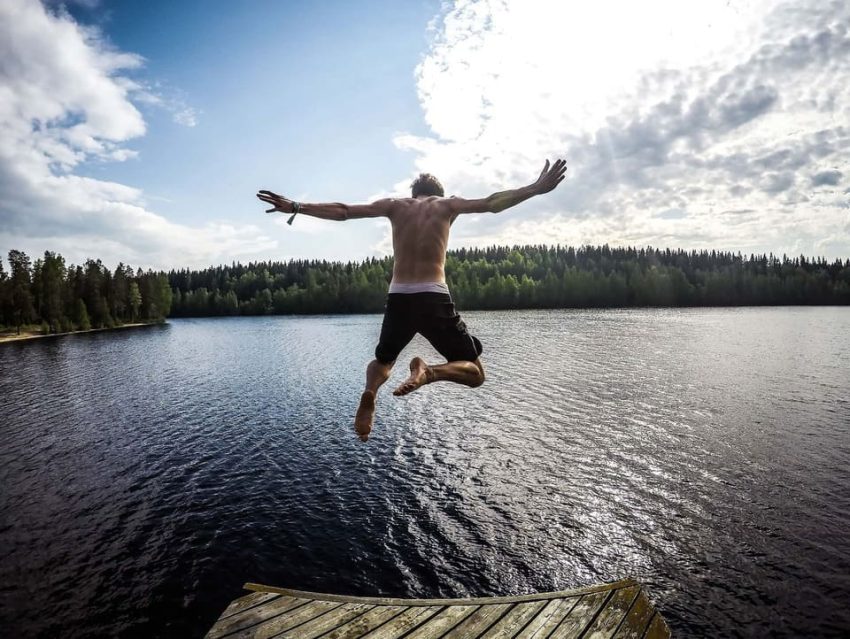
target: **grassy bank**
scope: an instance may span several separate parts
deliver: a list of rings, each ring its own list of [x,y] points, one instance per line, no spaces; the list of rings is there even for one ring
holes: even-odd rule
[[[44,333],[40,327],[32,326],[22,327],[19,335],[14,329],[0,329],[0,343],[13,342],[42,338],[63,336],[108,331],[147,326],[164,323],[164,320],[150,321],[124,324],[117,326],[58,333]]]

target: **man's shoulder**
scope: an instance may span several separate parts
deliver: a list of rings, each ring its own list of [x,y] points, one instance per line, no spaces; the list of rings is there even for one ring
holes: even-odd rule
[[[451,202],[453,198],[433,195],[434,196],[430,196],[415,198],[406,198],[406,201],[410,202],[415,205],[418,206],[430,208],[438,208],[446,206]]]
[[[394,201],[410,203],[424,203],[449,199],[441,196],[420,196],[418,197],[402,197],[390,198],[394,200]]]
[[[439,196],[426,196],[428,197],[408,198],[387,198],[393,208],[412,210],[430,209],[432,210],[442,208],[450,202],[451,198],[447,198]]]

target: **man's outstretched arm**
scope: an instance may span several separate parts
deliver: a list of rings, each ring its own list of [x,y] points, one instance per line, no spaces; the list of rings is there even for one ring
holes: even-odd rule
[[[558,159],[550,166],[548,159],[539,177],[534,183],[520,188],[495,193],[485,198],[477,199],[451,198],[449,204],[455,214],[488,212],[497,213],[514,206],[534,196],[552,191],[564,179],[566,170],[566,160]]]
[[[265,210],[268,213],[277,212],[290,213],[299,213],[323,219],[342,221],[352,219],[388,216],[392,207],[392,199],[379,200],[370,204],[358,205],[351,205],[340,203],[299,203],[266,190],[262,190],[257,193],[258,199],[272,205],[273,208]]]

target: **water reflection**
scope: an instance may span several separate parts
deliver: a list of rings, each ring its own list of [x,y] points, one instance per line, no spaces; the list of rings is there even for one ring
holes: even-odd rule
[[[401,399],[390,394],[407,372],[399,365],[381,394],[374,433],[365,446],[352,435],[351,421],[380,324],[375,317],[275,318],[176,321],[160,329],[69,338],[0,348],[0,464],[4,489],[0,498],[1,625],[35,636],[79,629],[79,635],[201,634],[247,579],[311,590],[406,596],[470,596],[568,588],[630,575],[646,583],[673,628],[684,636],[829,634],[850,624],[845,601],[850,601],[847,472],[850,462],[850,406],[843,390],[850,386],[849,313],[828,308],[575,312],[467,313],[467,322],[487,346],[488,381],[478,390],[435,383]],[[437,356],[424,341],[416,340],[401,357]]]

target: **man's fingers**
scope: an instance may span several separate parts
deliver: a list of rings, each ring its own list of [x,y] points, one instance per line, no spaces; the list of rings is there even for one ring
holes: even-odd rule
[[[555,176],[563,173],[566,169],[566,160],[562,159],[556,159],[554,163],[550,166],[550,162],[547,158],[544,167],[540,175],[541,178],[547,175],[547,172],[551,176]]]
[[[548,181],[557,183],[558,180],[563,178],[566,170],[566,162],[562,160],[558,160],[553,164],[546,177]]]
[[[550,191],[556,187],[564,179],[567,167],[565,159],[557,158],[550,167],[550,161],[547,159],[539,180],[545,191]]]
[[[273,205],[273,208],[265,210],[266,213],[270,213],[281,210],[281,203],[279,198],[274,197],[266,195],[260,195],[258,192],[257,196],[260,200],[268,204]]]
[[[265,190],[259,190],[256,195],[257,198],[264,202],[273,206],[271,209],[266,209],[265,213],[285,212],[285,204],[290,201],[271,191]]]

